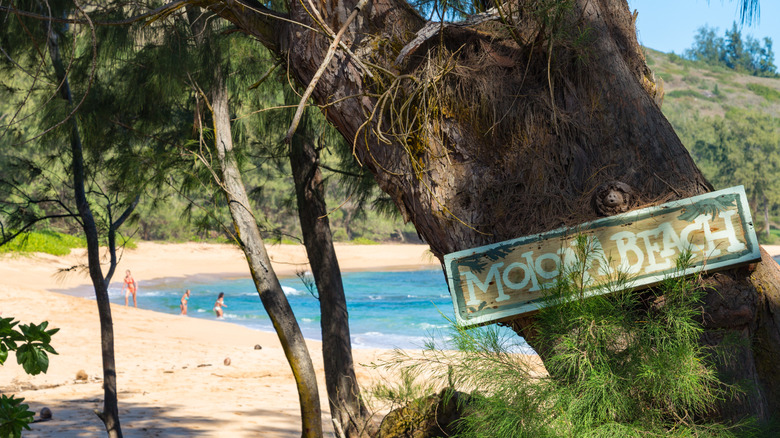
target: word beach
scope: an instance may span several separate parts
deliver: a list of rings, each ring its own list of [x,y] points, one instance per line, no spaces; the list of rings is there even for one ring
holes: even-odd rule
[[[538,309],[544,305],[544,289],[555,283],[563,270],[578,263],[577,236],[584,236],[589,254],[586,261],[583,283],[593,293],[597,293],[593,286],[607,282],[618,272],[628,273],[630,280],[625,287],[650,286],[675,273],[676,260],[683,251],[689,250],[693,255],[693,266],[677,275],[686,275],[705,270],[709,271],[753,262],[760,259],[759,249],[743,186],[739,186],[686,199],[609,217],[580,225],[445,255],[445,266],[457,321],[465,327],[495,322]]]

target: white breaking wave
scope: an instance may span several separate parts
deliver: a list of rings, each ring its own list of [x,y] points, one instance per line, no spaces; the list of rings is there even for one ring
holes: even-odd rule
[[[425,322],[424,322],[417,324],[419,328],[423,330],[442,329],[446,328],[450,325],[446,324],[433,324]]]
[[[282,285],[282,289],[285,295],[288,296],[299,296],[308,294],[308,291],[303,290],[299,290],[293,287]]]

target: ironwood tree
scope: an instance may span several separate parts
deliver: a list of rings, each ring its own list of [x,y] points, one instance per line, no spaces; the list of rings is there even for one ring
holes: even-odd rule
[[[258,220],[250,203],[234,151],[229,103],[229,93],[222,62],[220,62],[220,52],[216,51],[215,32],[208,24],[209,14],[203,14],[199,8],[187,7],[187,17],[195,43],[208,55],[210,62],[203,65],[202,71],[209,82],[205,91],[197,84],[200,95],[198,100],[207,110],[212,126],[213,146],[220,172],[218,183],[225,196],[234,227],[234,238],[244,253],[257,292],[278,336],[294,377],[299,397],[303,437],[322,437],[321,410],[316,376],[311,357],[299,326],[273,268],[258,226]]]
[[[347,306],[341,274],[333,243],[325,197],[325,184],[320,167],[320,150],[315,144],[316,135],[311,117],[304,117],[301,128],[292,139],[289,153],[303,238],[320,301],[323,358],[329,405],[334,428],[341,436],[348,437],[368,436],[371,431],[370,415],[361,397],[361,393],[354,370]]]
[[[599,216],[592,206],[592,195],[600,185],[614,180],[629,185],[643,207],[708,192],[713,189],[694,163],[660,110],[661,94],[636,38],[635,19],[625,0],[519,0],[494,4],[486,13],[469,15],[459,22],[428,21],[405,0],[288,2],[283,10],[273,10],[253,0],[198,1],[255,38],[284,61],[291,76],[312,89],[311,97],[341,134],[352,143],[354,155],[374,175],[380,187],[390,195],[406,220],[411,220],[438,259],[451,252],[585,222]],[[780,277],[776,264],[765,254],[761,263],[712,275],[704,280],[710,287],[702,318],[706,331],[701,342],[716,345],[735,337],[743,342],[733,347],[735,358],[719,365],[734,378],[750,382],[754,389],[741,398],[722,404],[721,417],[737,418],[749,414],[763,420],[780,409],[780,379],[775,365],[780,357]],[[538,345],[530,317],[509,322],[533,346]]]
[[[146,82],[147,95],[134,94],[135,84],[119,80],[143,69],[144,63],[126,29],[95,27],[82,7],[71,2],[51,3],[52,9],[42,10],[43,4],[18,2],[15,9],[5,9],[0,36],[0,45],[5,56],[1,64],[4,102],[12,108],[0,129],[0,139],[4,144],[1,156],[12,171],[0,175],[0,218],[6,226],[0,238],[0,245],[42,224],[62,227],[85,235],[88,262],[62,270],[60,274],[75,271],[87,272],[93,284],[100,320],[100,343],[103,371],[103,409],[95,411],[104,423],[108,437],[121,437],[117,391],[117,371],[114,354],[114,332],[108,288],[118,265],[125,238],[119,229],[131,222],[142,197],[149,198],[167,180],[171,168],[183,158],[166,146],[182,133],[170,131],[170,120],[176,118],[176,109],[148,105],[167,84]],[[123,56],[134,59],[131,63],[122,63]],[[141,126],[147,132],[139,134]]]
[[[118,407],[113,323],[108,292],[108,287],[117,265],[117,232],[130,216],[139,202],[139,193],[113,192],[108,188],[110,179],[99,169],[106,163],[100,155],[90,157],[88,152],[93,151],[96,144],[84,141],[85,124],[72,115],[62,118],[61,129],[51,129],[42,142],[52,148],[51,156],[56,158],[37,163],[32,157],[12,157],[13,161],[25,172],[0,177],[0,186],[9,192],[0,200],[4,218],[16,230],[0,238],[0,244],[4,244],[40,222],[68,218],[76,221],[86,240],[87,252],[87,265],[71,269],[86,268],[94,288],[99,315],[104,398],[102,409],[95,412],[103,422],[109,438],[122,438]],[[33,84],[39,80],[48,80],[58,85],[50,98],[59,99],[58,106],[68,112],[75,111],[77,101],[71,88],[70,71],[62,50],[63,40],[70,35],[62,25],[33,21],[26,23],[33,31],[28,42],[38,46],[37,56],[32,56],[32,66],[37,64],[40,77],[34,77]],[[54,168],[63,166],[65,182],[45,174],[43,168]],[[101,237],[107,245],[108,267],[104,275],[101,263]],[[36,190],[27,190],[27,183],[37,179],[46,181]],[[95,203],[102,204],[104,216],[96,213]],[[31,85],[29,93],[32,94],[35,87]],[[127,185],[136,188],[136,183]]]

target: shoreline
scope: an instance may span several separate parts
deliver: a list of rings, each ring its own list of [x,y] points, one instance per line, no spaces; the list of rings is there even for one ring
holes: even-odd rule
[[[232,244],[191,243],[175,244],[151,242],[139,242],[137,249],[127,249],[117,255],[119,259],[111,284],[122,282],[125,270],[129,269],[142,290],[144,281],[198,275],[214,276],[218,278],[233,277],[247,278],[251,276],[243,252]],[[67,256],[59,256],[37,253],[27,256],[13,255],[0,255],[0,276],[3,284],[52,290],[66,290],[81,286],[92,286],[84,267],[86,263],[86,249],[75,249]],[[341,272],[381,270],[410,270],[428,267],[442,267],[424,244],[394,244],[360,245],[336,243],[335,248]],[[277,277],[294,277],[297,271],[310,270],[304,245],[275,245],[266,247]],[[104,263],[103,270],[105,276],[107,267]],[[104,261],[108,257],[103,249]]]
[[[144,281],[144,287],[158,287],[167,283],[207,284],[221,281],[238,280],[251,280],[251,274],[244,275],[237,273],[210,273],[206,274],[193,274],[151,278]],[[440,269],[440,265],[400,265],[388,267],[341,269],[340,273],[373,272],[404,272],[430,270],[435,270]],[[94,289],[92,285],[86,283],[67,288],[52,288],[48,289],[49,292],[62,294],[75,297],[84,298],[94,301]],[[287,279],[296,278],[296,274],[288,274],[284,275],[276,275],[280,280]],[[112,281],[112,288],[117,286],[116,275]]]

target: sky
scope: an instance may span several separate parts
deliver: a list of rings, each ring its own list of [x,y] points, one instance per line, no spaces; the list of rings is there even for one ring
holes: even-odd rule
[[[742,0],[628,0],[630,11],[638,10],[637,27],[639,42],[644,46],[667,53],[673,52],[680,54],[692,46],[695,34],[700,27],[705,26],[718,28],[716,35],[722,37],[726,29],[730,29],[735,20],[740,27],[739,8]],[[742,25],[742,38],[751,35],[763,44],[763,37],[770,37],[773,42],[773,51],[777,54],[780,50],[780,0],[760,0],[760,17],[756,23]]]

